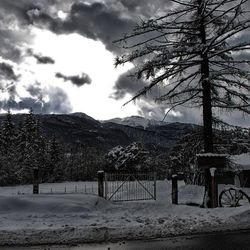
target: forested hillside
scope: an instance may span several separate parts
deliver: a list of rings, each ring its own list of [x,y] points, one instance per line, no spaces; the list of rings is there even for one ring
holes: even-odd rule
[[[86,115],[81,113],[57,115],[41,115],[33,114],[32,111],[28,114],[22,114],[12,115],[10,112],[6,115],[0,115],[1,130],[0,133],[0,185],[7,185],[31,183],[33,178],[33,168],[39,169],[39,177],[41,182],[46,182],[72,180],[92,180],[96,178],[96,174],[99,169],[107,169],[109,163],[105,157],[111,149],[117,146],[127,146],[134,142],[139,142],[149,152],[151,165],[156,169],[161,167],[161,173],[164,166],[165,158],[168,152],[183,135],[193,130],[193,125],[185,124],[167,124],[163,126],[154,126],[146,128],[134,127],[108,122],[100,122]]]

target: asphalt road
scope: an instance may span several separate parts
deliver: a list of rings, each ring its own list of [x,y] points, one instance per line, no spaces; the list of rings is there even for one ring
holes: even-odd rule
[[[123,241],[116,243],[90,244],[86,244],[75,246],[48,246],[26,247],[0,247],[0,250],[66,250],[173,250],[182,250],[180,249],[189,250],[194,250],[199,249],[209,250],[213,249],[220,250],[250,250],[250,231],[237,231],[239,232],[221,233],[188,236],[174,237],[153,240]]]

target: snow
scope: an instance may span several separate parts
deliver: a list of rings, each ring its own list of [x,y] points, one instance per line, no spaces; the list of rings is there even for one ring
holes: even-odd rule
[[[231,160],[239,167],[246,170],[250,170],[250,155],[249,153],[245,153],[243,154],[231,156]]]
[[[118,170],[123,169],[127,167],[134,167],[138,169],[140,169],[139,162],[138,162],[140,158],[141,158],[143,154],[146,154],[146,152],[139,143],[135,142],[134,142],[127,146],[128,147],[117,146],[111,149],[108,153],[106,158],[109,162],[110,165],[115,167],[117,171]]]
[[[228,157],[229,155],[228,154],[224,154],[212,153],[204,153],[200,154],[196,154],[197,157]]]
[[[0,245],[27,244],[54,244],[65,243],[98,242],[110,240],[152,238],[183,234],[202,233],[212,231],[243,229],[250,228],[250,206],[248,205],[236,208],[225,208],[207,209],[196,206],[189,206],[185,204],[201,204],[203,197],[203,187],[198,186],[186,185],[182,182],[179,182],[179,205],[171,205],[171,183],[166,181],[157,181],[157,201],[110,202],[95,195],[79,194],[74,193],[70,194],[46,194],[35,195],[29,194],[17,195],[15,191],[23,189],[20,187],[0,188]],[[70,183],[52,184],[46,184],[51,186],[56,185],[62,188],[76,185],[69,182]],[[24,190],[29,190],[27,185]]]
[[[210,173],[213,178],[215,175],[215,173],[217,169],[215,168],[210,168]]]
[[[142,127],[145,129],[149,127],[150,126],[162,126],[168,124],[167,122],[155,120],[153,119],[149,119],[139,116],[129,116],[131,117],[120,118],[116,118],[104,121],[100,121],[103,122],[112,122],[117,124],[129,126],[134,127]]]

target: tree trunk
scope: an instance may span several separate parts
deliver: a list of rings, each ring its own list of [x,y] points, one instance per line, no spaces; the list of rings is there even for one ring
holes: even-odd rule
[[[204,79],[202,83],[203,93],[203,100],[202,98],[203,104],[203,130],[204,144],[204,148],[205,152],[213,152],[213,141],[212,122],[212,115],[211,96],[211,87],[209,81],[205,80]]]
[[[204,47],[204,48],[201,54],[202,63],[201,64],[201,74],[202,90],[203,98],[202,96],[203,116],[203,130],[204,144],[204,148],[205,152],[213,152],[213,141],[212,120],[212,114],[211,93],[211,84],[209,81],[209,62],[207,53],[205,49],[206,49],[206,31],[204,23],[203,14],[203,0],[198,0],[199,6],[198,12],[200,17],[200,38]]]
[[[211,91],[211,84],[209,78],[210,74],[209,69],[209,64],[208,55],[206,49],[206,28],[204,22],[204,14],[203,10],[204,6],[204,0],[198,0],[199,5],[198,9],[198,13],[200,18],[200,37],[201,41],[204,46],[201,55],[202,62],[201,63],[201,78],[202,90],[203,98],[202,96],[203,116],[203,128],[204,148],[205,152],[213,153],[213,142],[212,119],[212,114]],[[206,202],[205,206],[211,207],[212,197],[210,187],[210,174],[209,169],[205,169],[205,196],[206,196],[205,200]]]

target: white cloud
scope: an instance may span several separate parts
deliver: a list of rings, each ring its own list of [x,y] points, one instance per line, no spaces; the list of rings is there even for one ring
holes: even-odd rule
[[[120,75],[132,67],[132,65],[128,65],[115,69],[114,64],[114,60],[115,56],[110,52],[106,50],[104,45],[100,42],[85,38],[77,34],[57,35],[49,31],[35,28],[31,31],[35,37],[31,48],[34,52],[51,57],[56,63],[52,65],[45,65],[37,64],[35,58],[29,57],[24,61],[23,68],[24,73],[22,80],[23,84],[29,85],[33,82],[37,80],[44,86],[48,86],[53,85],[61,88],[68,94],[74,112],[83,112],[98,119],[108,119],[117,116],[123,117],[137,114],[136,107],[132,104],[122,107],[125,100],[121,100],[117,101],[109,97],[113,90],[114,83]],[[79,88],[68,83],[54,76],[57,71],[65,75],[78,75],[83,72],[89,75],[92,81],[90,85],[85,85]]]
[[[182,117],[183,116],[181,112],[180,111],[170,110],[170,108],[168,108],[165,110],[165,114],[168,114],[174,117]]]

